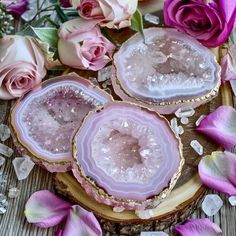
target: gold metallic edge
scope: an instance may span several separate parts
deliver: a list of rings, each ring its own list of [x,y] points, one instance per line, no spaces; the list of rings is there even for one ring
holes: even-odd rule
[[[183,156],[183,145],[180,138],[174,132],[170,125],[169,121],[162,115],[161,115],[157,112],[147,107],[136,104],[132,102],[122,101],[115,101],[115,103],[121,103],[125,104],[133,105],[149,112],[152,113],[160,118],[161,118],[166,122],[167,126],[171,131],[173,135],[179,143],[178,147],[180,156],[180,162],[177,170],[172,177],[169,182],[168,187],[163,188],[161,192],[154,196],[148,199],[144,200],[140,200],[128,199],[118,198],[108,194],[106,191],[101,188],[98,187],[95,181],[85,175],[81,166],[78,162],[76,158],[77,151],[76,144],[76,138],[78,134],[83,127],[86,120],[88,120],[89,116],[94,113],[98,112],[102,110],[107,106],[112,103],[110,102],[105,104],[105,105],[98,108],[94,110],[89,112],[84,118],[81,124],[82,124],[75,133],[72,143],[72,155],[73,163],[76,165],[77,169],[76,169],[82,179],[86,181],[86,183],[90,185],[96,192],[97,195],[103,198],[122,203],[135,203],[140,204],[152,202],[158,200],[160,201],[166,197],[171,191],[174,187],[179,177],[180,177],[185,160]]]
[[[35,162],[46,163],[52,166],[57,165],[63,165],[72,163],[72,159],[70,160],[63,160],[57,161],[53,160],[51,161],[46,159],[40,155],[35,154],[35,153],[28,145],[24,143],[20,137],[21,136],[17,131],[17,129],[15,125],[14,124],[14,119],[13,117],[15,113],[15,109],[17,108],[24,97],[18,99],[12,108],[10,112],[10,116],[9,123],[11,130],[14,134],[14,137],[17,143],[24,148],[27,153],[29,153],[29,155]],[[114,101],[113,97],[98,86],[93,84],[92,82],[85,78],[81,76],[74,72],[68,74],[64,74],[64,72],[62,75],[51,78],[42,82],[40,85],[47,83],[49,81],[54,80],[67,76],[76,77],[87,82],[88,83],[92,86],[106,94],[110,97],[111,101]],[[39,86],[39,85],[35,86],[35,87]]]

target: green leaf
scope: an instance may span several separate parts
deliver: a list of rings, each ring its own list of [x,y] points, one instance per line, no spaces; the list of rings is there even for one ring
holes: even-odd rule
[[[57,48],[58,38],[58,29],[54,28],[46,27],[48,28],[40,28],[29,26],[22,31],[17,34],[22,35],[28,35],[33,37],[37,37],[39,39],[43,42],[45,42],[49,44],[51,48]]]
[[[137,9],[135,13],[133,15],[131,21],[131,29],[133,29],[135,31],[140,32],[144,39],[143,23],[143,20],[141,12]]]

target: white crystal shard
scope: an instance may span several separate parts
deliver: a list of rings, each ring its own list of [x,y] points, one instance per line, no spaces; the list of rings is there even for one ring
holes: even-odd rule
[[[23,157],[18,157],[13,160],[13,164],[15,172],[17,176],[18,180],[22,180],[27,178],[34,166],[35,165],[33,161],[27,156]]]
[[[109,67],[106,67],[98,71],[98,82],[103,82],[111,78],[112,72],[112,66],[107,66]]]
[[[154,214],[153,210],[136,210],[135,213],[140,219],[149,219],[153,217],[154,215]]]
[[[197,119],[196,123],[195,121],[196,126],[199,126],[201,122],[206,116],[207,115],[202,115]]]
[[[233,206],[236,206],[236,196],[230,196],[228,199],[230,204]]]
[[[141,232],[140,236],[168,236],[168,234],[162,231],[157,231],[153,232]]]
[[[1,154],[8,157],[12,156],[12,155],[14,152],[14,150],[5,145],[0,143],[0,154]]]
[[[196,152],[197,153],[200,155],[204,154],[203,153],[203,146],[196,140],[192,140],[190,144],[190,145]]]
[[[179,132],[179,128],[177,123],[177,119],[176,118],[172,118],[170,121],[171,128],[172,128],[174,132],[178,137]]]
[[[180,121],[182,124],[187,125],[189,123],[189,119],[186,117],[182,117],[180,120]]]
[[[8,193],[8,197],[11,198],[17,198],[20,194],[20,190],[18,188],[14,187],[12,188],[10,188]]]
[[[206,195],[202,203],[202,209],[207,216],[212,216],[218,213],[218,212],[221,208],[223,206],[223,202],[221,198],[216,194],[208,194],[210,195]]]
[[[124,211],[126,209],[122,207],[113,207],[113,211],[119,213]]]
[[[5,158],[1,156],[0,157],[0,166],[2,166],[5,162]]]
[[[178,126],[178,134],[181,135],[184,133],[184,130],[182,126]]]
[[[8,203],[5,195],[1,193],[0,194],[0,214],[5,214],[7,206],[8,206]]]
[[[5,214],[6,210],[6,208],[2,207],[0,207],[0,214]]]
[[[179,118],[186,117],[190,117],[194,115],[195,114],[195,110],[192,108],[179,108],[175,113],[175,115]]]
[[[100,85],[99,84],[96,78],[94,77],[90,77],[88,78],[94,85],[98,86],[96,85]]]
[[[10,136],[11,133],[9,127],[7,125],[1,124],[0,125],[0,140],[3,142],[7,140]]]
[[[158,25],[160,22],[160,18],[152,14],[148,13],[147,12],[144,16],[144,18],[146,21],[151,23],[154,24]]]

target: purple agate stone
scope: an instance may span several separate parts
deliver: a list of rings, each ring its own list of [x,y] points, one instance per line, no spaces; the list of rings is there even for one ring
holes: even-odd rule
[[[74,156],[77,161],[73,170],[75,176],[89,194],[94,197],[97,201],[110,205],[124,207],[128,209],[144,209],[150,207],[154,207],[160,202],[160,198],[167,195],[167,192],[159,198],[157,197],[164,189],[173,188],[178,176],[183,163],[181,151],[182,146],[180,140],[175,136],[166,119],[151,111],[145,108],[124,102],[115,102],[104,105],[104,108],[89,113],[79,130],[74,137]],[[101,191],[106,192],[100,196]],[[115,199],[121,199],[120,201]]]
[[[80,77],[75,74],[71,74],[50,79],[35,88],[16,103],[11,114],[11,125],[15,135],[15,139],[22,152],[32,157],[35,161],[40,163],[46,167],[50,172],[59,172],[67,171],[71,165],[72,156],[71,151],[72,143],[72,138],[75,132],[88,112],[103,105],[107,102],[112,100],[111,96],[94,85],[87,80]]]
[[[196,107],[210,100],[216,96],[220,85],[220,68],[216,61],[215,57],[212,52],[203,46],[196,40],[185,34],[181,33],[174,29],[152,28],[144,29],[145,39],[145,44],[140,34],[136,34],[124,43],[114,57],[114,66],[115,70],[112,82],[114,89],[118,96],[123,100],[134,102],[143,105],[147,106],[163,114],[168,114],[173,113],[180,108]]]

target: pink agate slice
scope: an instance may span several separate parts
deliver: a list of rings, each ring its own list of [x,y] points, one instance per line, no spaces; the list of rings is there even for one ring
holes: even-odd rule
[[[194,39],[174,29],[150,28],[144,30],[145,38],[145,44],[140,34],[136,34],[123,44],[118,52],[114,55],[114,74],[112,80],[113,87],[116,93],[122,100],[134,102],[143,105],[145,105],[163,114],[168,114],[173,113],[178,109],[182,107],[187,108],[192,107],[194,108],[212,99],[217,94],[220,84],[220,69],[213,54],[206,48]]]
[[[120,206],[130,209],[144,209],[148,207],[154,207],[161,202],[153,198],[167,188],[172,188],[176,181],[183,163],[181,152],[182,145],[180,141],[175,135],[166,120],[156,113],[135,105],[124,102],[115,102],[105,105],[103,109],[89,113],[76,135],[74,139],[75,150],[74,155],[77,161],[73,170],[75,176],[85,189],[89,195],[93,196],[98,201],[109,205]],[[95,188],[104,190],[109,197],[105,198],[97,193]],[[94,188],[93,183],[86,180],[88,178],[95,182],[97,187]],[[120,201],[116,200],[115,198],[123,199]],[[163,196],[166,196],[167,191]]]
[[[66,171],[70,168],[72,159],[71,148],[71,140],[75,130],[80,126],[83,119],[88,112],[112,100],[108,94],[92,84],[88,81],[74,74],[71,74],[48,80],[36,87],[29,93],[20,100],[16,104],[12,111],[11,118],[11,123],[17,144],[22,153],[30,156],[45,167],[51,172],[62,172]]]

